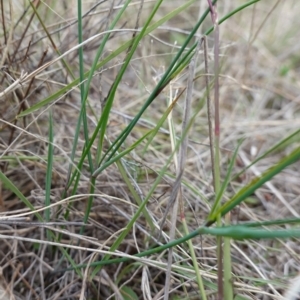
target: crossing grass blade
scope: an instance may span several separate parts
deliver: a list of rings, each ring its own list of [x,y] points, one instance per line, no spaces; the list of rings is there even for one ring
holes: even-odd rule
[[[118,258],[94,262],[88,265],[84,264],[75,266],[79,269],[82,268],[86,268],[87,266],[94,267],[98,270],[103,266],[113,264],[130,261],[136,258],[140,258],[150,256],[157,253],[164,251],[169,248],[182,244],[195,237],[199,235],[209,235],[217,237],[228,237],[240,241],[250,239],[258,240],[261,239],[281,239],[296,238],[300,238],[300,227],[285,230],[281,229],[272,229],[274,230],[252,228],[247,226],[239,225],[235,225],[231,226],[217,227],[212,228],[204,226],[199,228],[198,229],[183,237],[175,240],[169,243],[141,252],[130,257],[122,258]],[[73,270],[73,268],[69,268],[60,271],[69,271]],[[119,253],[115,255],[121,256],[121,254]],[[297,223],[300,223],[300,219],[299,218]]]
[[[208,227],[209,226],[216,222],[217,215],[219,214],[223,216],[234,208],[238,205],[250,195],[253,193],[266,182],[268,181],[287,167],[300,159],[300,148],[296,148],[294,151],[279,161],[277,164],[270,168],[259,177],[257,177],[254,179],[247,185],[243,188],[232,198],[223,205],[213,214],[209,217],[206,223]]]
[[[33,105],[19,114],[18,117],[19,118],[23,117],[40,109],[45,106],[49,105],[52,102],[78,86],[80,82],[80,78],[77,78],[67,85],[51,95],[45,99]],[[181,12],[188,8],[192,4],[197,0],[191,0],[186,2],[182,5],[175,9],[159,20],[155,22],[145,30],[144,37],[166,22],[176,16]],[[104,66],[114,58],[118,57],[122,53],[128,49],[132,44],[133,40],[129,40],[106,57],[95,65],[95,70],[97,70]],[[90,75],[92,70],[89,70],[84,73],[84,78],[87,79]]]

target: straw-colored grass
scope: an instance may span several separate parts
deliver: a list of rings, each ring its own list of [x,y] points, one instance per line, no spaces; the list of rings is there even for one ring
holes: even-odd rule
[[[0,291],[5,288],[8,299],[168,299],[165,284],[169,281],[169,299],[201,299],[200,292],[203,283],[207,299],[218,299],[217,244],[214,235],[204,234],[195,236],[189,244],[184,242],[174,247],[168,272],[168,249],[139,258],[133,255],[170,242],[170,229],[173,225],[175,240],[194,231],[208,221],[215,198],[207,110],[203,44],[197,54],[194,78],[189,69],[190,62],[168,83],[138,120],[133,129],[118,149],[113,143],[141,110],[207,6],[207,0],[196,1],[143,37],[138,44],[118,50],[134,36],[138,38],[155,5],[156,1],[145,1],[141,10],[139,1],[130,3],[110,34],[97,63],[108,59],[103,66],[97,66],[89,87],[86,80],[82,90],[77,79],[92,68],[100,44],[126,1],[94,1],[82,1],[82,14],[90,11],[82,20],[83,47],[81,61],[78,49],[78,34],[77,11],[79,1],[39,1],[1,0],[1,65],[0,162],[1,166],[0,221]],[[220,123],[220,176],[222,185],[227,175],[229,179],[221,204],[234,197],[239,190],[299,147],[299,132],[237,177],[233,177],[266,151],[299,129],[299,29],[298,1],[258,1],[229,18],[220,25],[219,65]],[[299,238],[230,240],[235,299],[282,299],[288,284],[299,272]],[[230,224],[299,218],[299,161],[295,161],[265,183],[231,211]],[[193,81],[190,118],[194,117],[186,136],[182,135],[186,106],[184,89]],[[150,22],[151,26],[182,5],[184,1],[164,1]],[[211,33],[207,38],[210,93],[213,101],[214,53],[215,39]],[[169,201],[182,174],[178,204],[184,208],[171,225],[173,205]],[[219,19],[247,1],[220,1],[217,8]],[[201,40],[202,34],[213,25],[209,14],[191,41]],[[96,262],[116,258],[130,257],[129,261],[96,267]],[[102,166],[114,149],[117,155],[128,149],[127,153],[114,163]],[[180,150],[184,155],[184,172],[180,175]],[[290,230],[294,225],[285,224],[271,228]],[[82,157],[97,127],[95,141]],[[186,151],[180,143],[185,136],[188,142]],[[234,163],[230,162],[242,138]],[[117,77],[128,62],[121,81]],[[107,111],[107,122],[98,128]],[[134,217],[140,207],[141,213],[133,223]],[[169,104],[173,105],[172,111],[167,117]],[[80,112],[84,117],[78,127]],[[20,85],[11,86],[19,78]],[[197,262],[201,276],[197,276]],[[114,83],[118,84],[112,96]],[[128,60],[131,49],[134,55]],[[103,167],[98,175],[97,167]],[[106,111],[110,102],[113,107]]]

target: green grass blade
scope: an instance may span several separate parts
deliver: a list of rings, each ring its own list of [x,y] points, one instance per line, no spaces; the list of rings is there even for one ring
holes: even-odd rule
[[[195,43],[189,50],[187,55],[183,57],[180,64],[178,63],[179,59],[183,52],[185,48],[208,14],[210,9],[207,9],[189,35],[186,40],[182,47],[173,60],[168,69],[155,88],[140,111],[131,122],[124,130],[112,145],[110,149],[106,152],[108,153],[111,149],[113,151],[108,158],[108,160],[114,155],[114,151],[120,147],[138,121],[141,116],[148,107],[153,101],[160,92],[173,77],[178,75],[179,71],[176,69],[180,67],[180,71],[187,65],[192,56],[193,55],[189,55],[196,47]],[[241,6],[220,20],[223,22],[231,16],[236,13],[250,5],[261,0],[254,0],[256,1],[251,1]],[[212,26],[205,34],[211,33],[213,29]],[[218,1],[213,1],[214,4]]]
[[[99,270],[102,266],[112,264],[130,261],[135,258],[140,258],[152,255],[166,250],[186,242],[191,239],[197,236],[206,234],[218,237],[228,237],[236,240],[253,239],[279,239],[296,238],[300,238],[300,228],[284,230],[280,230],[276,229],[272,230],[262,229],[255,229],[240,225],[235,225],[235,226],[213,227],[215,228],[205,227],[201,227],[187,235],[178,239],[174,240],[169,243],[138,253],[134,255],[130,258],[119,258],[107,260],[103,260],[98,262],[94,262],[88,265],[87,264],[77,265],[76,268],[84,268],[88,266],[97,268],[94,270]],[[68,271],[73,270],[73,268],[69,268],[61,271]]]
[[[117,23],[125,11],[129,4],[130,4],[131,0],[127,0],[123,5],[122,3],[122,7],[115,18],[114,19],[109,27],[108,31],[104,36],[100,46],[97,51],[95,58],[90,71],[88,74],[88,77],[86,85],[86,90],[84,95],[84,99],[86,100],[89,92],[89,88],[94,74],[96,70],[96,69],[100,68],[98,63],[99,59],[103,53],[104,48],[108,40],[111,33],[110,30],[114,29]]]
[[[31,203],[11,181],[0,171],[0,180],[4,185],[4,187],[8,189],[16,195],[30,210],[35,211],[35,209],[33,205]],[[44,222],[44,220],[42,216],[37,212],[34,213],[34,214],[40,222]]]
[[[298,129],[287,137],[283,139],[276,144],[264,153],[258,157],[247,166],[240,172],[233,177],[232,180],[239,177],[242,174],[248,169],[256,163],[267,156],[273,152],[277,150],[285,144],[289,142],[300,133],[300,129]]]
[[[97,177],[100,173],[112,164],[116,162],[136,148],[142,141],[150,135],[151,135],[151,137],[154,130],[155,129],[151,130],[142,137],[139,139],[129,147],[123,151],[116,155],[108,161],[106,162],[100,167],[94,171],[93,176],[93,177]]]
[[[161,118],[157,123],[157,124],[153,130],[152,129],[152,133],[149,138],[149,139],[146,144],[143,151],[142,150],[142,154],[143,156],[146,152],[149,146],[153,140],[159,130],[173,109],[178,100],[185,90],[184,88],[168,107]],[[173,131],[171,134],[174,133]]]
[[[86,100],[85,96],[85,92],[87,92],[88,86],[85,90],[84,81],[84,67],[83,50],[83,46],[81,46],[78,50],[79,63],[80,85],[81,105],[81,109],[80,116],[78,119],[78,123],[81,123],[81,119],[83,123],[83,129],[85,142],[86,146],[89,142],[88,124],[87,119],[85,102]],[[82,24],[82,5],[81,0],[77,0],[78,20],[78,44],[81,45],[83,41]],[[87,152],[89,167],[92,173],[93,171],[93,164],[92,157],[90,151]],[[76,132],[76,135],[73,141],[73,149],[77,149],[78,137],[78,132]],[[71,159],[71,163],[69,169],[69,171],[71,171],[73,160],[74,162],[74,156],[72,156]]]
[[[219,26],[221,24],[228,19],[237,13],[246,8],[262,0],[252,0],[238,7],[226,15],[218,21]],[[214,27],[212,25],[205,33],[205,35],[209,35],[214,29]]]
[[[216,211],[220,206],[221,201],[225,191],[230,181],[230,175],[231,175],[235,160],[237,156],[239,147],[242,141],[240,141],[238,146],[237,146],[232,158],[230,162],[229,168],[228,168],[226,176],[224,181],[217,195],[212,208],[211,207],[210,213],[208,218],[209,218],[216,213]]]
[[[226,226],[222,227],[214,228],[205,227],[200,229],[201,234],[209,234],[215,236],[229,237],[233,239],[239,240],[250,239],[279,239],[296,238],[300,238],[300,228],[295,229],[281,230],[275,229],[277,230],[258,229],[240,225],[234,226]]]
[[[243,223],[243,226],[254,227],[270,226],[273,225],[283,225],[292,224],[296,223],[296,224],[300,223],[300,218],[290,218],[286,219],[280,219],[267,221],[257,222],[247,222]]]
[[[71,162],[75,161],[74,160],[79,134],[81,119],[83,120],[85,141],[85,147],[81,156],[81,163],[78,164],[78,168],[73,174],[72,178],[69,178],[71,173],[72,168],[72,164],[70,164],[68,178],[67,189],[71,184],[76,176],[75,184],[73,188],[72,194],[76,193],[80,178],[80,171],[82,168],[83,162],[86,156],[88,155],[89,167],[91,174],[94,172],[94,167],[90,151],[90,147],[87,145],[92,145],[93,141],[89,144],[89,137],[87,124],[86,107],[86,103],[89,91],[90,84],[96,69],[97,63],[101,55],[110,35],[110,32],[106,32],[100,46],[97,51],[95,58],[90,71],[84,74],[83,65],[83,58],[82,47],[79,48],[80,64],[80,78],[81,86],[80,84],[81,96],[81,108],[74,139],[73,144],[71,158]],[[82,33],[81,10],[81,2],[82,1],[78,0],[78,20],[79,44],[83,43],[82,42]],[[127,7],[131,0],[128,0],[124,5],[112,22],[109,29],[113,29],[117,23]],[[84,223],[86,223],[89,215],[93,200],[93,197],[89,197],[86,212],[84,218]],[[93,194],[94,185],[90,185],[90,194]],[[87,75],[88,79],[85,87],[84,83],[84,79]],[[102,152],[101,146],[97,148],[98,154]],[[83,233],[84,227],[81,228],[81,233]],[[91,178],[91,184],[95,179]],[[104,111],[102,115],[104,115]]]
[[[141,31],[134,40],[129,52],[122,66],[120,71],[117,76],[110,91],[106,104],[99,122],[101,124],[102,130],[100,130],[100,143],[102,144],[106,130],[109,115],[113,102],[117,88],[129,64],[131,59],[137,48],[141,40],[145,34],[147,28],[154,17],[156,13],[163,1],[164,0],[158,0],[155,6],[146,21]],[[111,154],[108,159],[109,161],[122,145],[126,137],[131,132],[127,130],[127,135],[123,135],[121,138],[116,140],[111,147],[113,149]],[[122,140],[119,143],[118,140]],[[101,123],[102,120],[102,125]]]
[[[248,185],[243,188],[230,200],[221,207],[221,208],[208,218],[207,225],[213,224],[216,220],[217,215],[220,214],[223,216],[230,211],[244,200],[253,193],[266,182],[268,181],[287,167],[300,159],[300,148],[298,148],[278,162],[277,164],[270,168],[259,177],[257,177],[251,181]]]

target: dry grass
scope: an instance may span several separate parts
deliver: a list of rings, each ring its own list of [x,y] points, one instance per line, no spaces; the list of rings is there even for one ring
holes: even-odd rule
[[[85,163],[76,196],[62,198],[67,179],[73,140],[80,109],[80,93],[77,87],[53,101],[47,106],[21,119],[15,119],[20,112],[44,99],[72,81],[60,60],[36,75],[33,81],[1,98],[0,124],[1,170],[30,201],[35,208],[44,208],[49,126],[48,109],[52,108],[54,123],[54,164],[51,188],[51,220],[65,223],[64,229],[51,223],[48,227],[55,231],[64,230],[59,243],[71,248],[69,254],[77,265],[99,260],[127,224],[136,210],[131,193],[115,165],[110,166],[97,179],[93,206],[89,221],[83,236],[79,236],[80,226],[70,222],[82,222],[89,191],[89,170]],[[297,34],[300,21],[297,13],[300,8],[299,1],[262,1],[229,19],[221,27],[221,120],[222,178],[226,173],[229,160],[240,137],[247,137],[240,149],[235,168],[239,170],[280,140],[299,127],[299,45]],[[0,221],[1,243],[0,247],[1,283],[13,299],[122,299],[126,290],[122,286],[130,287],[140,299],[160,299],[163,295],[167,253],[154,255],[145,259],[146,264],[130,263],[106,266],[91,282],[88,271],[83,271],[83,279],[74,271],[54,273],[68,266],[59,247],[48,245],[45,227],[22,223],[7,223]],[[187,10],[143,39],[117,91],[107,131],[105,149],[115,139],[141,107],[185,37],[207,4],[204,0],[194,4]],[[232,242],[232,252],[235,292],[251,299],[280,299],[289,279],[299,272],[299,239]],[[11,85],[11,78],[18,79],[22,70],[30,73],[58,56],[36,17],[29,21],[33,12],[30,8],[23,17],[27,5],[20,1],[2,1],[4,18],[1,22],[1,92]],[[193,111],[200,110],[189,136],[189,146],[183,181],[186,219],[191,230],[197,228],[207,216],[213,193],[206,108],[200,100],[205,93],[204,77],[200,75],[195,82]],[[264,220],[299,216],[299,162],[259,189],[251,199],[232,214],[232,222]],[[142,145],[127,155],[124,164],[138,194],[146,195],[171,152],[169,129],[165,123],[144,156]],[[44,2],[40,3],[39,11],[49,31],[62,30],[51,35],[56,46],[63,53],[77,45],[77,25],[65,27],[76,19],[76,1],[50,1],[51,9]],[[91,133],[101,113],[101,107],[125,56],[122,54],[102,68],[94,78],[89,92],[88,125]],[[186,84],[187,72],[183,72],[151,105],[125,143],[128,147],[144,134],[146,129],[153,128],[166,110],[168,97],[174,97]],[[173,272],[171,299],[199,299],[188,249],[178,247],[173,250],[183,272]],[[208,299],[216,299],[216,249],[214,237],[194,238],[193,243],[206,283]],[[144,250],[160,242],[148,238],[153,234],[142,216],[117,251],[130,255]],[[174,169],[172,165],[150,200],[147,209],[157,224],[163,218],[174,179]],[[134,28],[139,3],[132,3],[119,23],[122,30],[113,34],[105,49],[106,56],[132,36],[132,32],[125,30]],[[256,175],[260,174],[291,150],[288,144],[276,153],[261,161],[230,185],[228,197]],[[84,19],[84,40],[105,30],[111,2],[105,2]],[[17,215],[31,211],[5,185],[1,184],[1,217]],[[101,37],[84,46],[84,60],[86,71],[90,68]],[[183,104],[181,98],[174,108],[173,117],[176,133],[180,135]],[[78,78],[78,53],[74,51],[64,58]],[[218,7],[220,17],[245,1],[226,1]],[[166,1],[155,18],[159,19],[182,1]],[[84,146],[84,136],[80,133],[75,165]],[[148,16],[154,2],[148,1],[144,6],[142,19]],[[204,74],[202,54],[199,54],[197,74]],[[96,2],[86,1],[83,8],[84,13]],[[68,220],[62,218],[71,202]],[[167,221],[163,236],[167,241],[168,227]],[[208,17],[202,29],[212,25]],[[213,41],[209,39],[209,47],[212,52]],[[182,230],[178,222],[178,237]],[[91,153],[96,153],[96,143]]]

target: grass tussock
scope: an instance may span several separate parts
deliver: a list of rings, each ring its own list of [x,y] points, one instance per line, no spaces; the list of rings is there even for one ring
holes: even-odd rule
[[[227,299],[284,299],[288,284],[299,272],[299,157],[299,54],[297,1],[222,1],[215,7],[216,1],[49,1],[2,1],[1,6],[0,123],[0,291],[5,299]],[[207,51],[202,35],[206,35]],[[218,94],[220,102],[214,105]]]

